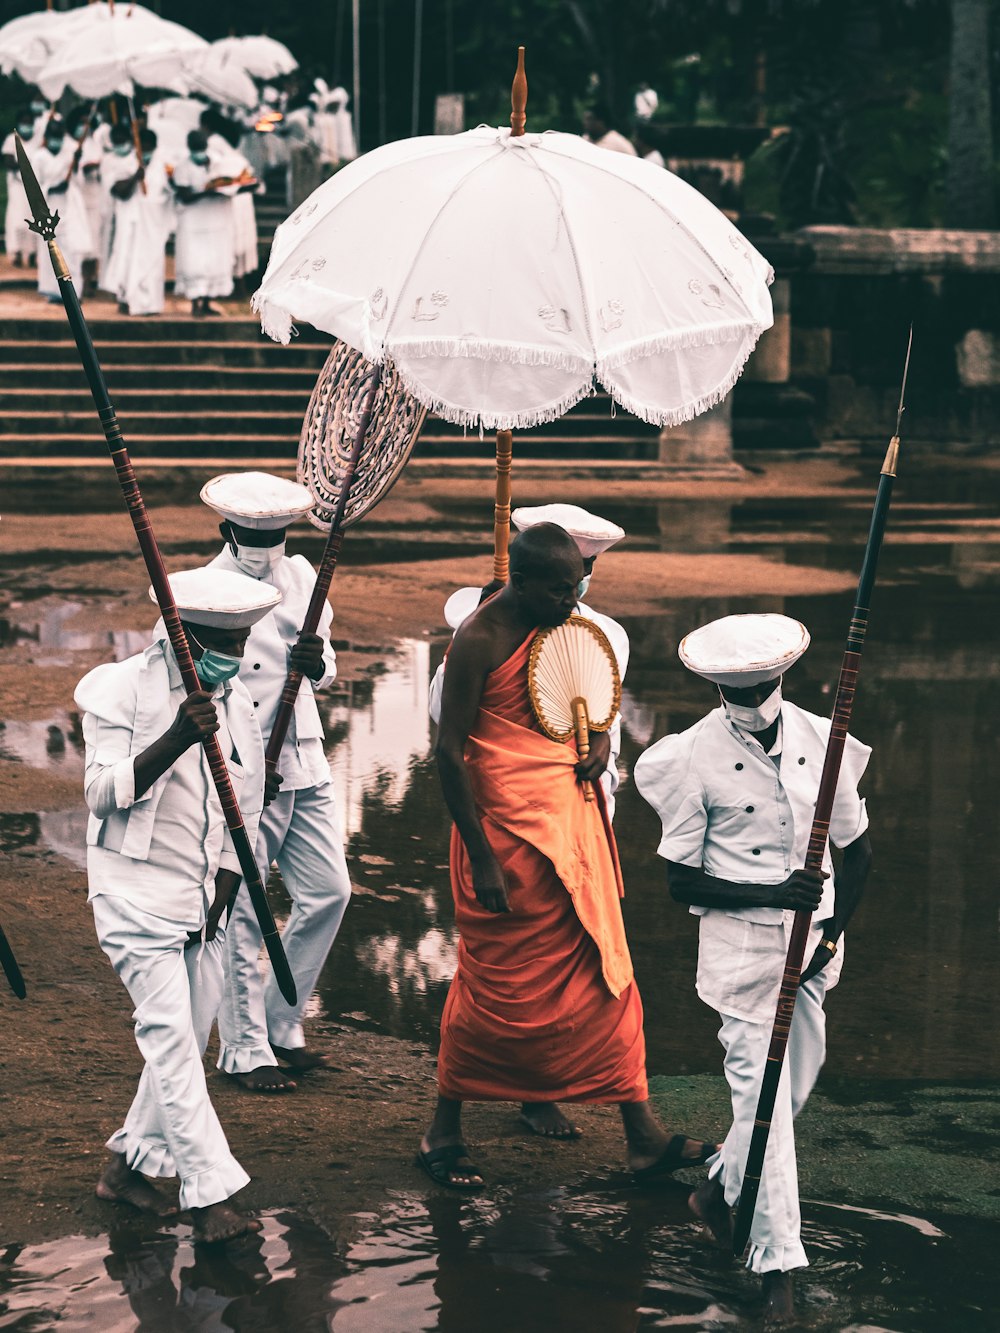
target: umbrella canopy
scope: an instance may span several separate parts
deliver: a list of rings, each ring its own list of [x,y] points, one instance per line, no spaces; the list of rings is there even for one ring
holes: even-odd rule
[[[105,3],[96,3],[68,14],[57,49],[35,78],[38,86],[49,100],[56,100],[68,86],[82,97],[97,98],[116,93],[132,95],[134,82],[153,87],[171,87],[185,59],[208,48],[207,41],[183,26],[163,19],[139,5],[118,5],[113,8]]]
[[[620,405],[651,424],[676,425],[713,406],[730,391],[762,332],[771,325],[770,266],[731,223],[697,191],[666,170],[559,133],[513,137],[509,130],[482,127],[464,134],[411,139],[374,150],[325,183],[277,230],[263,283],[253,299],[267,334],[287,342],[293,318],[301,318],[349,343],[375,362],[390,358],[407,389],[424,405],[452,422],[508,431],[561,416],[599,381]]]
[[[218,49],[218,44],[213,44],[207,50],[195,52],[185,63],[182,71],[173,82],[173,86],[185,92],[196,92],[224,106],[255,109],[259,102],[259,95],[253,80],[232,54]]]
[[[0,28],[0,74],[16,73],[26,82],[33,83],[40,71],[63,40],[68,27],[77,13],[43,10],[14,18]]]
[[[272,79],[291,73],[298,67],[298,62],[286,46],[272,38],[262,35],[256,36],[225,38],[213,43],[213,49],[233,60],[251,76],[261,79]]]

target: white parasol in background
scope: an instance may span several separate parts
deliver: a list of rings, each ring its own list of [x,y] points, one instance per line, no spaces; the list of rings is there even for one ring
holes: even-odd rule
[[[252,78],[233,56],[219,50],[217,44],[209,46],[207,50],[194,52],[186,61],[171,86],[185,93],[198,93],[221,105],[252,110],[256,108],[260,100],[257,88]]]
[[[252,36],[224,38],[213,43],[213,50],[233,60],[249,74],[256,78],[266,80],[289,74],[298,68],[298,62],[286,46],[271,37],[260,35]]]
[[[391,359],[408,391],[432,411],[453,422],[502,430],[534,426],[562,415],[599,382],[623,408],[650,423],[674,426],[708,409],[729,393],[762,332],[773,323],[770,295],[771,267],[723,214],[693,188],[669,172],[563,133],[527,134],[482,127],[463,134],[402,140],[371,151],[319,187],[277,231],[264,279],[253,300],[266,333],[287,343],[293,319],[302,319],[350,344],[374,362]]]
[[[102,1],[65,14],[56,49],[34,79],[45,96],[54,102],[68,86],[81,97],[97,98],[116,93],[132,96],[135,82],[150,87],[171,87],[183,62],[209,46],[208,42],[182,25],[162,19],[141,5],[110,5]]]

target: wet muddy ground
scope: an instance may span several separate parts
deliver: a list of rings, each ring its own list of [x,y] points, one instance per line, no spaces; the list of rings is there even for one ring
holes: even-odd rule
[[[187,1227],[146,1231],[91,1195],[103,1143],[128,1104],[139,1069],[126,996],[98,949],[84,896],[81,738],[71,690],[89,666],[139,650],[156,616],[108,468],[7,476],[0,541],[0,911],[29,983],[27,1002],[3,993],[0,1328],[177,1328],[552,1329],[739,1326],[755,1317],[755,1285],[701,1243],[687,1219],[682,1185],[644,1196],[626,1180],[614,1111],[583,1109],[581,1143],[556,1147],[521,1138],[510,1107],[472,1107],[467,1129],[490,1186],[476,1203],[426,1190],[410,1161],[433,1095],[435,1032],[455,953],[446,866],[447,821],[429,757],[426,684],[448,641],[440,608],[455,586],[488,578],[489,477],[445,480],[414,466],[386,503],[348,537],[333,593],[341,677],[321,701],[356,895],[314,1001],[310,1035],[333,1053],[335,1067],[277,1103],[248,1096],[214,1073],[209,1083],[225,1127],[254,1180],[242,1198],[266,1214],[264,1237],[219,1258],[193,1251]],[[829,1065],[798,1130],[807,1246],[815,1262],[801,1283],[810,1328],[986,1329],[1000,1214],[995,1115],[1000,1066],[997,1043],[995,795],[1000,774],[995,686],[1000,673],[1000,473],[988,463],[915,461],[898,482],[853,729],[876,748],[866,783],[877,869],[851,932],[843,983],[831,996]],[[689,628],[735,610],[780,610],[806,621],[814,646],[787,682],[787,695],[816,712],[829,712],[878,467],[815,461],[774,466],[739,483],[638,485],[577,474],[557,484],[526,471],[514,479],[518,503],[571,498],[623,523],[630,539],[600,561],[589,601],[624,622],[634,643],[623,703],[623,782],[616,819],[627,885],[626,920],[646,1010],[650,1074],[664,1119],[709,1136],[727,1126],[715,1016],[694,997],[695,928],[666,895],[654,853],[658,824],[627,780],[636,756],[656,737],[687,726],[712,705],[711,691],[679,667],[675,645]],[[150,471],[145,487],[169,568],[200,564],[218,548],[211,515],[193,500],[204,476]],[[318,555],[318,538],[303,527],[295,547]]]

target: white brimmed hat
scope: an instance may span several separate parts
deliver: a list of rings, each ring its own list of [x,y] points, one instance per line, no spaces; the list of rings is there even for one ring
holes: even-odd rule
[[[285,528],[308,512],[315,505],[311,492],[302,484],[261,472],[249,471],[217,476],[205,484],[200,493],[201,500],[227,520],[247,529],[272,530]]]
[[[270,584],[237,573],[208,567],[169,574],[169,583],[182,620],[195,624],[233,630],[251,627],[271,611],[281,601],[281,593]],[[149,588],[150,600],[156,601],[154,590]]]
[[[625,531],[620,526],[593,514],[578,506],[569,504],[555,503],[542,506],[516,508],[511,515],[511,522],[520,531],[541,523],[552,523],[563,529],[576,543],[584,560],[601,554],[625,536]]]
[[[760,613],[727,616],[709,623],[684,637],[679,646],[678,654],[685,667],[715,684],[742,688],[777,679],[804,654],[810,643],[810,634],[801,622],[780,614]]]

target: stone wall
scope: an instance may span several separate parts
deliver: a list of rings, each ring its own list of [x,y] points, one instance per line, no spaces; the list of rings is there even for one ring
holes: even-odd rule
[[[894,426],[909,323],[913,320],[914,338],[904,432],[909,445],[952,450],[987,449],[1000,444],[1000,232],[812,227],[796,233],[801,261],[783,275],[789,291],[776,293],[776,307],[790,312],[765,339],[736,392],[733,410],[734,437],[737,449],[806,448],[810,444],[883,447]],[[787,376],[783,383],[775,372],[777,343],[787,347]]]

